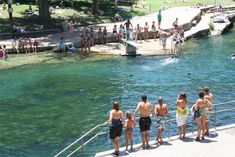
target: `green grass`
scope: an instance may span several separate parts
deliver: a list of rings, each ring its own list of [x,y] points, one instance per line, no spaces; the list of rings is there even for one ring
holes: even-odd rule
[[[112,4],[114,0],[110,1],[111,0],[100,0],[100,10],[104,11],[104,14],[101,16],[93,16],[91,13],[91,8],[92,4],[91,0],[75,0],[74,4],[75,8],[74,9],[70,8],[70,4],[67,2],[65,2],[65,9],[59,9],[57,13],[52,14],[52,21],[48,28],[61,28],[61,22],[65,19],[69,20],[69,21],[73,20],[79,25],[77,26],[82,26],[92,24],[108,22],[111,22],[116,12],[113,4]],[[138,0],[138,6],[145,6],[145,8],[140,8],[134,7],[131,12],[120,13],[124,19],[129,19],[135,16],[139,16],[144,15],[150,12],[156,12],[163,6],[167,6],[171,7],[178,6],[192,6],[198,3],[209,4],[214,4],[214,0],[206,0],[202,1],[196,0],[192,0],[188,3],[184,2],[174,2],[174,0],[169,0],[171,3],[164,3],[164,0]],[[43,26],[38,19],[38,15],[31,16],[25,15],[25,11],[30,6],[27,4],[23,4],[19,6],[13,5],[14,13],[13,11],[14,23],[15,28],[23,28],[27,30],[37,30],[44,29]],[[9,21],[9,16],[6,9],[5,11],[0,10],[0,32],[10,32]],[[131,10],[131,7],[124,3],[117,6],[124,9]],[[231,4],[232,0],[224,0],[219,2],[221,4]],[[31,4],[33,11],[39,11],[35,4]],[[54,6],[58,5],[58,1],[55,0],[49,5]]]

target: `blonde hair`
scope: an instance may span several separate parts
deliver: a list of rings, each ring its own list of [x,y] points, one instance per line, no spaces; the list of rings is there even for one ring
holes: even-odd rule
[[[132,119],[132,116],[130,111],[127,111],[126,114],[126,118],[128,119]]]

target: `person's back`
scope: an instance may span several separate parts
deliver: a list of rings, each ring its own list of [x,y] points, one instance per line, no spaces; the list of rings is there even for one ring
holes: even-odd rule
[[[156,107],[156,115],[159,116],[166,116],[164,115],[168,114],[168,109],[167,104],[161,104],[163,105],[158,104]]]
[[[152,109],[152,104],[149,102],[141,102],[139,103],[140,109],[141,117],[149,117],[151,113]]]

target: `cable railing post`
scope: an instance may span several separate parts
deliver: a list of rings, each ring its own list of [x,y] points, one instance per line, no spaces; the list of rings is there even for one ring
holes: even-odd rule
[[[217,121],[217,106],[215,106],[214,119],[214,128],[216,131]]]
[[[85,155],[83,154],[84,152],[83,148],[84,150],[84,138],[82,138],[82,150],[81,148],[82,153],[82,157]]]
[[[169,122],[168,127],[168,136],[167,134],[169,140],[170,138],[170,130],[171,124],[170,126],[171,117],[169,113],[168,118],[168,124]]]
[[[194,129],[194,118],[193,116],[191,121],[192,123],[192,128],[191,126],[192,129],[191,130],[193,135]]]

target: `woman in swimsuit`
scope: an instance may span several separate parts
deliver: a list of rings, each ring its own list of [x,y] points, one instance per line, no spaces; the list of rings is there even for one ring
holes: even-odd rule
[[[200,141],[201,129],[202,131],[202,135],[201,139],[204,140],[206,124],[207,117],[208,115],[207,110],[212,108],[212,105],[210,101],[204,98],[204,91],[200,91],[199,94],[199,98],[196,102],[195,107],[196,112],[198,109],[199,111],[198,117],[195,118],[197,118],[198,134],[198,135],[195,140],[198,141]]]
[[[132,151],[133,147],[133,130],[135,123],[135,122],[131,115],[130,111],[127,111],[126,114],[125,126],[126,130],[125,129],[126,144],[126,151],[128,151],[128,146],[130,140],[131,149]]]
[[[187,129],[186,123],[188,112],[187,105],[188,107],[188,102],[187,97],[185,93],[180,93],[176,102],[177,105],[176,120],[178,126],[179,138],[180,139],[182,139],[182,129],[183,131],[183,139],[185,138],[186,132],[186,127]]]
[[[123,117],[123,113],[120,109],[119,103],[118,102],[114,102],[113,105],[113,110],[110,111],[110,114],[108,122],[110,123],[110,138],[112,141],[113,146],[115,150],[114,155],[119,155],[120,141],[120,137],[122,133],[123,125],[122,126]]]

